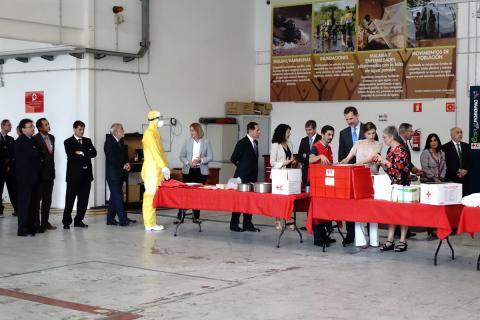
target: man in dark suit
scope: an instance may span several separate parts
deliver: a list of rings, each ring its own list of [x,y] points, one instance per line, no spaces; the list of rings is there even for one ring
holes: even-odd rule
[[[7,186],[8,192],[11,203],[14,209],[14,215],[16,215],[15,211],[16,207],[15,180],[14,170],[15,166],[14,159],[14,147],[15,139],[8,135],[8,133],[11,132],[12,125],[8,119],[4,119],[1,123],[0,142],[0,218],[3,218],[3,213],[4,209],[2,197],[5,183]]]
[[[107,217],[106,225],[113,225],[128,226],[130,222],[137,222],[128,218],[124,207],[122,186],[126,178],[126,174],[130,169],[130,165],[128,162],[128,157],[123,140],[124,134],[124,130],[122,124],[118,123],[114,123],[111,127],[111,134],[106,139],[104,146],[104,150],[106,158],[106,178],[110,192],[110,196]],[[115,219],[115,215],[118,215],[118,223]]]
[[[17,236],[35,235],[35,204],[38,199],[38,184],[40,179],[41,161],[41,152],[32,137],[35,129],[32,120],[28,119],[21,119],[19,126],[22,132],[15,142],[15,179],[17,186],[21,186],[17,191],[17,204],[18,226]]]
[[[254,122],[250,122],[247,126],[247,135],[238,141],[232,154],[231,158],[231,162],[236,165],[236,168],[234,178],[241,178],[242,183],[246,183],[257,182],[258,174],[258,139],[260,135],[260,128],[258,123]],[[252,224],[252,215],[244,213],[243,216],[243,230],[239,226],[239,218],[241,213],[233,211],[230,223],[230,230],[235,232],[250,231],[252,232],[261,231]]]
[[[445,152],[446,168],[447,166],[445,180],[447,181],[451,181],[462,184],[462,192],[463,196],[469,195],[467,180],[468,180],[471,161],[471,149],[469,144],[462,142],[463,136],[463,130],[457,127],[450,129],[451,141],[443,145],[441,149]]]
[[[55,142],[55,137],[49,133],[50,131],[50,126],[48,120],[45,118],[41,118],[36,121],[36,126],[39,132],[33,138],[39,147],[42,155],[42,162],[39,186],[39,193],[38,197],[41,202],[40,217],[38,214],[38,207],[36,213],[36,225],[39,232],[43,232],[46,230],[54,230],[58,228],[49,223],[49,214],[51,206],[53,189],[55,176],[55,164],[54,160]]]
[[[83,220],[87,209],[91,183],[93,176],[91,159],[96,157],[97,152],[90,139],[82,136],[84,135],[85,125],[82,121],[76,120],[73,125],[74,132],[73,136],[65,140],[64,144],[67,157],[67,164],[66,179],[67,185],[65,201],[65,205],[62,222],[65,229],[69,229],[72,222],[71,214],[76,197],[77,199],[77,211],[74,220],[74,227],[88,228],[88,225],[83,222]]]
[[[348,127],[340,131],[339,140],[338,161],[345,159],[349,153],[354,143],[357,141],[365,138],[364,135],[363,124],[359,120],[359,116],[358,112],[356,108],[352,106],[349,106],[344,109],[344,116],[347,123]],[[344,240],[344,245],[350,244],[354,242],[355,236],[355,223],[346,221],[347,234]],[[349,163],[353,165],[356,161],[356,157],[352,157]]]
[[[314,120],[308,120],[305,124],[305,131],[307,136],[302,139],[299,146],[298,152],[299,158],[299,162],[302,163],[302,180],[303,186],[308,186],[308,176],[309,156],[311,152],[312,147],[317,141],[321,139],[321,135],[316,132],[317,125]]]

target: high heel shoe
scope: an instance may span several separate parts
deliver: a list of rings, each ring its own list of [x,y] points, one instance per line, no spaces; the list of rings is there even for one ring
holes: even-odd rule
[[[394,241],[389,241],[387,240],[382,246],[380,249],[382,251],[390,251],[395,249],[395,246]]]
[[[292,231],[295,231],[295,227],[294,222],[295,221],[291,220],[286,222],[288,225],[288,229]]]
[[[405,242],[399,241],[399,244],[396,246],[395,247],[394,251],[397,252],[402,252],[407,251],[408,244]]]

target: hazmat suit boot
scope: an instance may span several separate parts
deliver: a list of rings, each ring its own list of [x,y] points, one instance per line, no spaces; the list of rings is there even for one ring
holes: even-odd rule
[[[156,222],[156,210],[153,206],[153,195],[148,194],[144,193],[142,210],[143,212],[143,216],[145,228],[146,231],[160,231],[164,229],[165,228],[161,225],[157,225]]]

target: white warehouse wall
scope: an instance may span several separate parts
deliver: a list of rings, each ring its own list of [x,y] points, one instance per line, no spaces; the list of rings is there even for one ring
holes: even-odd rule
[[[150,35],[151,46],[149,54],[138,62],[123,63],[120,58],[109,57],[99,60],[88,58],[81,61],[69,56],[58,57],[54,62],[47,62],[37,57],[26,65],[9,59],[4,66],[5,87],[0,88],[1,118],[10,118],[15,126],[22,117],[29,116],[36,119],[42,116],[48,117],[57,140],[56,162],[57,170],[53,206],[62,208],[64,204],[66,162],[63,145],[63,140],[72,134],[71,125],[75,119],[82,119],[87,125],[87,136],[93,139],[98,155],[94,162],[94,172],[95,180],[90,199],[90,206],[104,205],[104,162],[103,145],[106,133],[113,122],[123,122],[126,132],[139,132],[146,121],[148,109],[138,76],[135,72],[140,69],[148,98],[152,107],[160,110],[165,117],[178,118],[177,133],[168,156],[171,167],[180,166],[178,156],[182,144],[189,134],[188,125],[205,116],[224,116],[224,103],[228,100],[251,100],[254,96],[255,48],[253,39],[254,29],[254,0],[207,0],[203,1],[183,0],[175,1],[155,0],[150,2]],[[111,8],[115,4],[121,4],[114,1],[95,1],[97,8],[94,17],[90,16],[90,23],[97,25],[89,40],[92,47],[113,50],[115,36]],[[44,90],[46,95],[46,112],[42,114],[24,114],[24,93],[28,90]],[[119,50],[134,52],[138,50],[138,39],[128,31],[119,35]],[[54,70],[78,67],[91,68],[98,70],[75,70],[58,72]],[[128,22],[130,9],[126,5],[125,16]],[[45,71],[32,73],[32,69]],[[5,113],[3,106],[9,106]]]

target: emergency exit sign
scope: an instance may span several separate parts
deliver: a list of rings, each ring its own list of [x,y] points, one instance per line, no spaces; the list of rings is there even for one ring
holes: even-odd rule
[[[28,113],[43,113],[44,111],[44,91],[28,91],[30,92],[25,92],[25,112]]]

